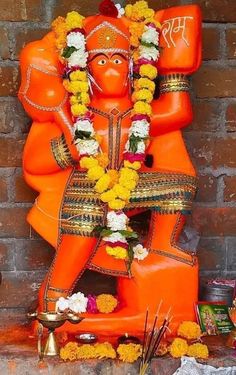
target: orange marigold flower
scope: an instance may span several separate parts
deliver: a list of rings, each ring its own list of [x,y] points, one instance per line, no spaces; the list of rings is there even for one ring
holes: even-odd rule
[[[97,307],[100,313],[111,313],[116,308],[118,303],[117,299],[113,296],[109,294],[100,294],[96,299]]]

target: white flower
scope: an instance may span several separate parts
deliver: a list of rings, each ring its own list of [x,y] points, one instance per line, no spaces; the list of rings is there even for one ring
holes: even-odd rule
[[[113,242],[111,243],[120,242],[127,243],[126,239],[125,238],[122,234],[116,232],[109,235],[110,236],[103,237],[103,240],[107,242]]]
[[[155,28],[151,27],[149,27],[145,26],[145,31],[142,35],[141,40],[146,43],[152,43],[156,45],[158,45],[159,39],[159,34]]]
[[[69,308],[69,301],[63,297],[60,297],[56,303],[56,311],[63,311]]]
[[[72,311],[76,313],[81,313],[86,312],[88,300],[88,298],[84,296],[84,294],[80,292],[73,294],[72,296],[68,298],[69,308]]]
[[[88,120],[77,120],[75,124],[75,130],[90,132],[92,136],[93,135],[96,133],[94,131],[93,124]]]
[[[137,121],[133,121],[129,130],[129,135],[134,134],[134,136],[144,138],[148,136],[149,134],[149,124],[147,120],[139,120]]]
[[[133,248],[134,258],[140,260],[142,260],[146,258],[148,254],[148,252],[146,248],[145,248],[140,244],[139,244],[134,247]]]
[[[128,221],[128,217],[123,213],[122,214],[118,214],[114,211],[110,211],[107,215],[107,226],[113,231],[126,230]]]
[[[87,64],[88,53],[83,50],[77,50],[79,51],[74,51],[68,59],[68,65],[69,67],[78,66],[84,68],[88,65]]]
[[[139,141],[137,144],[137,149],[136,153],[141,153],[141,154],[145,152],[146,146],[144,141]]]
[[[85,53],[85,38],[83,34],[79,32],[70,32],[67,36],[67,46],[70,47],[74,47],[78,50],[84,51]]]
[[[87,154],[90,155],[94,155],[98,153],[99,145],[99,144],[96,140],[92,139],[86,140],[77,139],[75,142],[75,144],[78,150],[81,155]]]
[[[156,61],[158,59],[159,55],[159,51],[154,47],[150,47],[141,45],[139,48],[140,56],[142,58],[147,58],[145,59]]]
[[[117,18],[121,18],[125,13],[125,9],[120,6],[122,5],[118,4],[115,4],[116,7],[118,11],[118,15]]]

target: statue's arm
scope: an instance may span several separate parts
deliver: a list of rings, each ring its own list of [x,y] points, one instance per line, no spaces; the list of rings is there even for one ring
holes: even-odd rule
[[[161,53],[158,65],[159,73],[161,77],[160,90],[160,97],[153,102],[153,112],[151,132],[151,136],[156,136],[180,129],[190,124],[193,116],[189,90],[188,76],[197,70],[201,62],[201,15],[199,7],[195,5],[188,5],[190,6],[174,7],[156,13],[156,17],[162,24],[162,30],[160,39]]]
[[[63,168],[70,166],[70,162],[76,162],[79,156],[75,146],[73,144],[73,134],[72,123],[67,106],[67,94],[62,84],[62,80],[60,72],[60,65],[55,48],[52,34],[51,33],[39,41],[33,42],[27,45],[22,51],[20,58],[21,72],[22,80],[18,96],[28,114],[34,121],[27,140],[24,152],[24,167],[29,173],[36,174],[46,174],[55,172]]]

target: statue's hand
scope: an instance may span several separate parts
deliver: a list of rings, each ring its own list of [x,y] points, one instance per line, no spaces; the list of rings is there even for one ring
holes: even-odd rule
[[[175,7],[157,12],[155,17],[162,25],[160,44],[161,49],[159,62],[158,63],[158,67],[160,74],[177,73],[190,74],[197,70],[201,62],[201,15],[200,8],[196,5],[189,5],[185,6]]]

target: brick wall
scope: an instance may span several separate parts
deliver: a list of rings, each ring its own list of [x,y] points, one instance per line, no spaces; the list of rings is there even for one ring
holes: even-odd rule
[[[236,5],[235,0],[198,0],[194,1],[176,0],[154,0],[149,3],[156,9],[175,5],[197,3],[202,7],[204,21],[203,30],[203,55],[204,61],[202,67],[193,79],[193,99],[195,111],[195,122],[184,132],[189,149],[200,176],[198,195],[190,222],[201,234],[199,249],[199,255],[202,277],[209,277],[213,275],[236,276],[236,256],[234,250],[236,246],[236,98]],[[23,181],[21,166],[22,151],[30,123],[16,97],[19,82],[18,65],[19,52],[26,42],[40,38],[49,28],[50,20],[59,15],[63,15],[70,10],[78,10],[85,15],[93,14],[99,1],[75,0],[26,0],[22,1],[0,0],[0,158],[0,238],[0,268],[3,280],[0,290],[0,317],[6,313],[16,318],[21,316],[36,297],[38,286],[52,259],[53,250],[34,233],[30,233],[30,229],[24,218],[35,197],[35,193],[28,188]],[[96,283],[111,290],[115,285],[96,274],[87,273],[87,279],[96,278]],[[82,282],[81,288],[85,288],[85,283]]]

